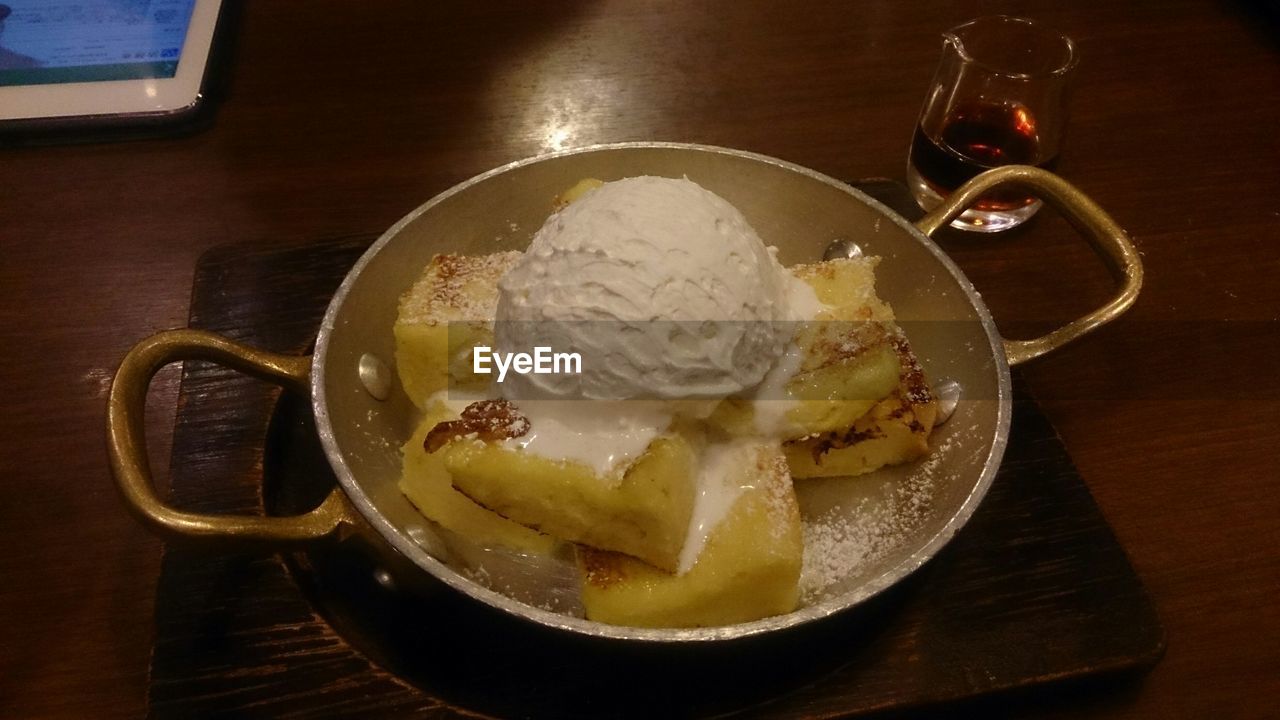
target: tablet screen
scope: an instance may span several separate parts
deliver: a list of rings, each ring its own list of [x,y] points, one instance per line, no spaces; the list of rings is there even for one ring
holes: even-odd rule
[[[40,85],[175,77],[196,0],[5,0],[0,6],[0,86]]]

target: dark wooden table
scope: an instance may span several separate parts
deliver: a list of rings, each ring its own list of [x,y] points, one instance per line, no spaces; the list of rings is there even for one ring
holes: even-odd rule
[[[1076,38],[1082,56],[1067,146],[1058,170],[1105,206],[1132,234],[1146,261],[1148,282],[1136,308],[1121,321],[1027,370],[1029,381],[1156,600],[1168,631],[1168,655],[1141,685],[1124,692],[1083,690],[1075,700],[1020,704],[1014,714],[1031,717],[1261,717],[1280,696],[1280,532],[1280,373],[1280,35],[1271,12],[1235,2],[597,3],[295,3],[255,0],[245,9],[228,69],[229,89],[211,130],[183,139],[0,150],[0,479],[0,542],[0,716],[133,717],[143,712],[160,544],[126,517],[107,476],[103,438],[104,396],[113,369],[132,342],[156,330],[185,324],[194,263],[203,251],[228,241],[298,242],[381,230],[430,196],[482,170],[543,151],[609,141],[660,139],[718,144],[774,155],[840,177],[901,176],[913,123],[939,51],[938,32],[974,15],[1005,12],[1037,17]],[[943,239],[1005,326],[1034,332],[1078,314],[1108,294],[1107,273],[1064,222],[1048,216],[1007,237]],[[149,422],[157,466],[167,459],[177,375],[169,370],[155,387]]]

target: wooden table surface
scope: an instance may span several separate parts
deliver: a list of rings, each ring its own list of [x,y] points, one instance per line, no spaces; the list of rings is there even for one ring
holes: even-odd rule
[[[256,0],[245,7],[228,70],[229,88],[210,130],[182,139],[0,149],[0,472],[4,495],[0,519],[0,716],[133,717],[143,714],[160,544],[127,518],[107,476],[103,435],[105,389],[128,346],[155,330],[184,325],[195,262],[204,250],[230,241],[289,243],[381,230],[432,195],[493,166],[546,151],[610,141],[675,140],[730,146],[784,158],[838,177],[901,176],[913,123],[940,49],[939,31],[977,15],[1003,12],[1036,17],[1076,38],[1081,59],[1066,148],[1057,170],[1101,203],[1131,232],[1146,261],[1147,283],[1136,308],[1121,321],[1027,369],[1026,375],[1155,599],[1168,631],[1168,656],[1135,688],[1084,691],[1074,700],[1019,704],[1012,714],[1028,717],[1262,717],[1280,695],[1280,536],[1278,322],[1280,299],[1280,33],[1269,12],[1235,2],[716,2],[429,3],[377,0],[357,5]],[[1076,316],[1107,296],[1109,279],[1099,262],[1061,219],[1047,216],[1006,237],[946,237],[944,245],[970,275],[1002,325],[1030,332]],[[149,421],[156,464],[166,462],[178,375],[168,370],[153,390]]]

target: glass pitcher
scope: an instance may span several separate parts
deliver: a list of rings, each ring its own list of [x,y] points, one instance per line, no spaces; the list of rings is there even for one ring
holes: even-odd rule
[[[943,34],[943,53],[922,108],[908,156],[907,181],[919,205],[927,211],[970,178],[990,168],[1013,163],[1054,169],[1067,117],[1068,84],[1078,59],[1071,39],[1028,19],[993,15],[966,22]],[[982,197],[977,204],[952,223],[952,227],[979,232],[994,232],[1014,227],[1034,215],[1042,205],[1038,199],[1016,188],[1002,188]]]

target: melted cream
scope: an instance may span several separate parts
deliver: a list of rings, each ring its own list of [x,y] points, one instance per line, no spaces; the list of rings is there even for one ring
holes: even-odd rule
[[[785,293],[790,319],[799,322],[804,322],[814,320],[822,313],[831,309],[818,298],[815,290],[810,284],[788,273]]]
[[[793,340],[750,396],[753,408],[753,418],[756,431],[760,436],[771,437],[780,436],[786,427],[787,413],[800,402],[790,397],[786,386],[798,372],[804,360],[804,353]],[[820,314],[831,309],[819,300],[811,285],[790,275],[787,287],[787,299],[791,319],[797,323],[814,321]]]
[[[518,412],[530,421],[530,431],[523,436],[502,441],[506,447],[525,451],[551,460],[579,462],[589,467],[597,474],[614,482],[621,480],[623,470],[643,454],[651,442],[670,426],[674,414],[669,404],[655,401],[522,401],[515,404]],[[471,403],[501,396],[492,388],[486,392],[457,390],[441,390],[430,396],[427,404],[441,403],[456,417]]]
[[[703,453],[697,478],[697,493],[689,527],[679,561],[677,572],[682,575],[695,565],[711,534],[725,518],[744,491],[750,488],[753,475],[748,460],[754,457],[753,449],[759,445],[759,438],[741,438],[725,443],[713,443]],[[754,424],[758,435],[773,438],[779,437],[785,428],[787,412],[799,402],[789,397],[786,386],[799,370],[804,360],[804,353],[793,340],[751,394]],[[819,300],[813,288],[805,282],[788,274],[786,294],[790,320],[798,323],[811,321],[830,308]]]
[[[670,426],[672,414],[664,403],[645,401],[612,401],[550,400],[546,401],[521,401],[516,403],[517,410],[530,421],[530,431],[523,436],[502,441],[508,447],[518,449],[550,459],[581,462],[598,474],[616,482],[621,480],[621,471],[642,455],[653,440]]]
[[[710,535],[725,518],[744,491],[752,486],[749,481],[752,477],[748,461],[755,457],[752,448],[759,444],[757,440],[737,439],[726,443],[716,443],[708,446],[701,456],[697,480],[697,492],[690,524],[678,564],[677,573],[682,575],[693,567],[705,546]]]
[[[800,369],[804,358],[804,352],[792,341],[777,362],[750,397],[756,434],[767,437],[780,436],[786,427],[788,412],[800,402],[790,396],[787,385]]]

